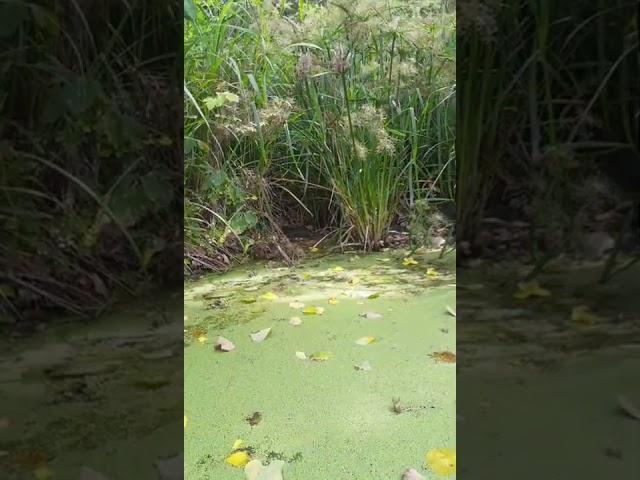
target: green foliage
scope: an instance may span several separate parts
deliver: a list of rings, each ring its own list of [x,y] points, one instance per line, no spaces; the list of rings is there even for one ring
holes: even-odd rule
[[[0,4],[0,39],[5,70],[0,83],[1,132],[0,209],[0,261],[5,277],[0,280],[14,286],[12,314],[36,305],[45,308],[57,306],[79,313],[98,312],[116,293],[137,291],[140,285],[160,283],[164,277],[179,277],[179,272],[166,270],[181,240],[181,216],[177,206],[181,196],[174,142],[169,137],[180,114],[179,99],[164,72],[175,70],[173,62],[183,60],[157,54],[159,49],[170,53],[183,20],[158,0],[136,0],[129,2],[97,2],[89,9],[75,2],[42,5],[18,1]],[[90,28],[77,25],[81,18]]]
[[[519,1],[502,5],[472,0],[458,1],[459,60],[458,64],[460,95],[457,130],[459,141],[458,156],[458,235],[468,241],[475,238],[490,195],[501,183],[518,187],[524,184],[534,198],[535,212],[543,208],[557,216],[559,207],[573,201],[565,196],[567,174],[563,165],[568,155],[572,162],[578,162],[569,173],[572,183],[589,173],[590,168],[580,160],[578,153],[597,147],[605,140],[613,144],[637,144],[639,95],[637,88],[638,62],[633,53],[638,47],[637,25],[633,25],[636,12],[633,2],[618,0],[611,2],[581,0],[573,2]],[[561,223],[571,222],[571,213]]]
[[[257,214],[256,229],[267,225],[281,208],[277,201],[289,196],[315,226],[335,228],[344,239],[361,243],[366,250],[376,248],[384,237],[394,216],[404,206],[434,195],[450,197],[455,196],[455,18],[440,1],[428,0],[413,2],[372,0],[330,3],[300,2],[296,5],[270,1],[256,2],[201,0],[195,22],[185,25],[185,182],[187,199],[196,199],[203,208],[192,213],[210,227],[211,209],[228,224],[242,204],[206,194],[209,171],[225,171],[229,181],[241,187],[255,201],[244,208]],[[202,244],[189,232],[195,246]]]

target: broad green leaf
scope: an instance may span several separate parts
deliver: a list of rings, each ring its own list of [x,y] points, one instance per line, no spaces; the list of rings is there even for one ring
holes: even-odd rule
[[[184,18],[190,21],[194,22],[196,19],[197,8],[195,4],[194,0],[184,0]]]

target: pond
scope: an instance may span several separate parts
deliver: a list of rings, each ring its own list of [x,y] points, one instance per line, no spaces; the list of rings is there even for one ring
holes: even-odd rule
[[[480,264],[473,269],[458,269],[459,309],[458,352],[461,360],[458,366],[458,408],[459,448],[463,461],[460,465],[461,474],[481,478],[516,478],[528,480],[543,478],[635,478],[640,467],[638,448],[640,385],[637,378],[640,371],[640,298],[637,291],[640,268],[630,269],[602,285],[597,283],[603,267],[602,262],[577,262],[560,259],[536,280],[539,288],[527,288],[532,295],[525,297],[512,279],[522,277],[531,267],[506,262]]]
[[[437,478],[425,465],[426,451],[455,447],[456,378],[455,373],[456,323],[455,314],[455,254],[439,259],[436,251],[405,259],[406,252],[396,251],[367,255],[337,255],[308,259],[291,269],[267,264],[252,264],[223,275],[213,275],[185,285],[185,479],[246,478],[242,466],[250,457],[268,463],[284,462],[285,478],[311,480],[381,478],[399,478],[404,470],[413,467],[428,478]],[[254,339],[250,334],[263,332]]]
[[[156,462],[182,453],[175,439],[183,436],[183,426],[179,420],[183,410],[182,327],[182,297],[180,291],[157,293],[149,298],[118,306],[100,318],[86,322],[73,319],[63,323],[62,318],[37,334],[26,338],[1,337],[0,350],[0,478],[8,480],[30,478],[41,479],[116,478],[158,478]],[[79,477],[82,467],[106,476]]]

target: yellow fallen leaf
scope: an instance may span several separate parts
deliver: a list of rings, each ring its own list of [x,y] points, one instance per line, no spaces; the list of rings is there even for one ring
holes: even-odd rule
[[[313,306],[309,306],[307,307],[306,307],[302,310],[303,314],[310,315],[319,315],[323,313],[325,308],[321,307]]]
[[[186,428],[188,420],[186,414],[184,417],[184,428]]]
[[[433,471],[442,476],[449,476],[456,473],[456,453],[455,449],[447,448],[441,449],[433,449],[427,452],[426,457],[426,463]]]
[[[336,305],[339,304],[339,300],[335,298],[330,298],[328,301],[328,303],[332,305]]]
[[[583,325],[592,325],[598,321],[598,317],[593,313],[591,312],[590,307],[583,305],[573,307],[571,315],[571,320],[575,323]]]
[[[304,272],[302,275],[303,279],[306,280],[310,279],[312,275],[310,272]]]
[[[314,361],[320,362],[329,360],[332,356],[333,355],[329,352],[319,352],[311,354],[307,357]]]
[[[337,266],[332,269],[333,272],[340,272],[344,271],[344,268],[340,266]]]
[[[375,342],[376,340],[376,338],[372,336],[366,336],[357,340],[355,343],[359,345],[368,345]]]
[[[41,466],[34,470],[34,477],[38,480],[48,480],[52,478],[53,478],[53,472],[49,467],[45,466]]]
[[[436,277],[440,274],[433,268],[432,267],[428,268],[426,272],[426,276],[435,277]]]
[[[225,460],[225,463],[237,468],[241,468],[245,466],[249,462],[250,458],[249,453],[245,450],[238,450],[229,455]]]
[[[548,297],[551,295],[550,291],[546,289],[541,287],[537,281],[533,281],[529,282],[522,282],[518,284],[518,289],[513,296],[516,299],[526,299],[532,297]]]
[[[311,253],[315,253],[319,251],[318,247],[314,246],[313,246],[309,248],[309,250]]]
[[[405,266],[409,266],[416,265],[419,263],[412,257],[408,257],[404,258],[402,264]]]
[[[206,342],[207,341],[207,337],[203,335],[197,338],[198,342],[202,344]]]
[[[243,442],[243,440],[241,439],[237,439],[234,443],[232,447],[232,450],[236,450],[240,448]]]
[[[278,298],[278,297],[275,293],[271,292],[269,292],[260,296],[259,298],[266,300],[274,300]]]

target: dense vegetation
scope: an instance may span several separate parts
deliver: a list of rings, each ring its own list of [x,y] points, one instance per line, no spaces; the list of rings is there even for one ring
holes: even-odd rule
[[[327,241],[356,244],[367,251],[379,248],[396,216],[417,204],[455,197],[455,14],[451,2],[436,0],[372,0],[324,2],[300,1],[295,4],[269,0],[185,0],[185,222],[185,261],[187,270],[226,267],[230,257],[243,255],[262,238],[279,234],[282,223],[304,225],[328,231]]]
[[[99,312],[118,292],[139,292],[166,279],[179,280],[182,237],[181,196],[181,155],[179,143],[181,125],[180,56],[175,54],[181,38],[182,13],[158,1],[86,2],[0,2],[0,38],[3,73],[0,83],[0,107],[2,111],[0,153],[0,318],[23,318],[52,307],[83,314]]]
[[[531,235],[544,237],[538,244],[554,249],[570,249],[578,233],[593,227],[594,218],[634,192],[640,193],[640,158],[638,150],[640,100],[637,2],[628,0],[556,2],[524,1],[503,3],[463,0],[458,3],[458,79],[459,95],[457,133],[458,177],[458,236],[473,242],[482,230],[481,220],[488,214],[528,221],[532,228]],[[615,180],[615,189],[603,183],[602,171]]]

